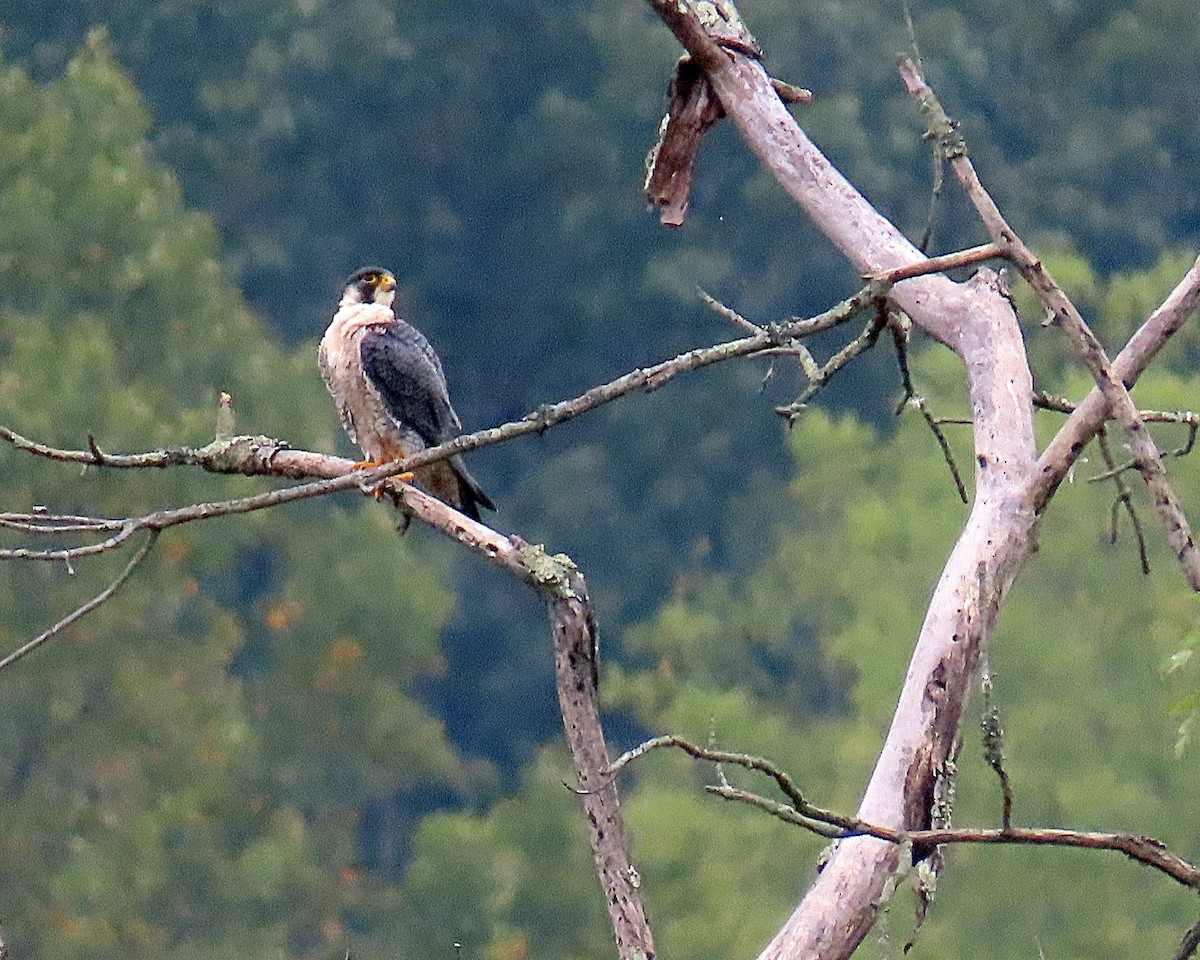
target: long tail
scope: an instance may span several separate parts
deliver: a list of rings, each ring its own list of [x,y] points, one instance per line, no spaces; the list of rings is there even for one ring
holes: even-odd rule
[[[497,510],[495,505],[467,469],[461,456],[456,456],[451,458],[450,462],[459,482],[459,510],[476,521],[481,521],[480,507],[493,511]]]

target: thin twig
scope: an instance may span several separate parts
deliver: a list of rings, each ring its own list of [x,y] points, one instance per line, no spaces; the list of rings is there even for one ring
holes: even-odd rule
[[[726,784],[706,786],[706,791],[721,798],[750,804],[784,820],[824,836],[844,837],[869,836],[896,844],[910,844],[917,848],[949,843],[1043,845],[1117,851],[1142,864],[1160,871],[1186,886],[1200,890],[1200,868],[1170,851],[1156,839],[1114,832],[1069,830],[1052,828],[942,828],[918,830],[898,830],[822,809],[806,801],[788,774],[766,759],[750,755],[705,748],[677,736],[662,736],[649,740],[624,754],[610,766],[609,772],[614,773],[654,749],[673,746],[698,759],[739,766],[762,773],[772,779],[793,803],[782,804]]]
[[[8,667],[108,600],[126,581],[145,558],[157,540],[159,533],[152,529],[146,539],[119,575],[103,590],[98,594],[34,638],[23,645],[0,661],[0,672]]]
[[[1193,889],[1200,889],[1200,868],[1170,851],[1158,841],[1151,838],[1115,832],[1081,831],[1053,828],[943,828],[920,830],[897,830],[857,820],[854,828],[835,834],[838,838],[869,836],[898,845],[909,844],[916,848],[958,843],[977,844],[1052,846],[1120,852],[1134,861],[1163,873],[1183,885]],[[805,818],[793,808],[736,788],[713,785],[705,787],[707,792],[725,799],[746,803],[773,813],[786,822],[806,828]],[[819,835],[828,836],[826,830],[815,830]]]
[[[91,556],[95,556],[121,547],[138,531],[144,529],[157,529],[153,522],[155,515],[151,515],[121,522],[114,534],[98,542],[75,547],[56,549],[36,549],[24,547],[0,549],[0,560],[28,560],[52,562],[66,562]],[[88,526],[87,533],[100,529],[110,529],[97,526]]]
[[[766,328],[750,321],[735,310],[714,297],[701,288],[697,288],[697,292],[702,302],[720,316],[747,332],[756,335],[766,333]]]
[[[50,460],[116,468],[162,468],[190,463],[194,457],[194,452],[186,449],[167,449],[132,455],[116,455],[104,453],[96,444],[94,437],[88,435],[88,450],[66,450],[52,447],[29,439],[0,424],[0,438],[8,442],[18,449]]]
[[[776,407],[775,412],[793,423],[807,406],[808,402],[838,373],[861,354],[874,346],[881,331],[887,322],[885,305],[881,302],[877,307],[876,315],[868,322],[860,334],[847,343],[827,360],[825,364],[818,366],[811,353],[802,345],[798,345],[795,351],[809,384],[800,396],[792,403]]]
[[[1152,416],[1159,419],[1146,419],[1146,422],[1184,423],[1188,428],[1188,436],[1183,446],[1167,452],[1169,456],[1177,458],[1189,455],[1194,448],[1197,432],[1197,423],[1194,419],[1196,415],[1190,412],[1174,413],[1163,411],[1148,411]],[[1117,464],[1114,459],[1108,466],[1108,472],[1089,478],[1089,482],[1101,482],[1113,478],[1130,470],[1137,469],[1137,464],[1131,460],[1121,464]]]
[[[918,247],[922,253],[927,253],[932,240],[938,207],[944,186],[944,176],[945,160],[938,151],[932,153],[932,181],[930,199],[925,225]],[[919,65],[922,60],[910,6],[908,0],[901,0],[902,11],[904,16],[905,28],[911,48],[913,58]]]
[[[674,735],[664,735],[649,739],[622,754],[610,764],[607,773],[614,776],[630,764],[656,749],[675,748],[696,758],[719,763],[728,763],[763,773],[775,781],[782,793],[798,807],[805,807],[807,802],[788,774],[777,766],[764,758],[741,753],[735,753],[697,745],[680,736]]]
[[[940,272],[1006,256],[1004,252],[995,242],[917,261],[910,264],[883,271],[866,278],[886,281],[894,283],[924,275]]]
[[[905,324],[897,321],[892,323],[890,327],[896,352],[897,363],[901,374],[904,395],[893,413],[898,416],[906,406],[913,406],[920,413],[933,434],[951,474],[961,501],[965,504],[969,503],[967,491],[947,439],[941,428],[942,422],[961,422],[933,417],[924,398],[916,393],[908,362],[908,330]],[[972,421],[960,421],[971,426]]]
[[[1116,487],[1117,495],[1112,505],[1111,516],[1110,542],[1114,545],[1118,542],[1118,523],[1120,511],[1123,506],[1129,517],[1133,527],[1143,574],[1147,576],[1151,573],[1144,534],[1139,516],[1133,504],[1131,491],[1125,483],[1121,471],[1117,470],[1105,427],[1101,429],[1097,434],[1097,442],[1108,470],[1108,475]]]
[[[100,532],[119,529],[125,521],[84,516],[51,514],[43,512],[17,513],[18,512],[0,513],[0,527],[33,534],[56,534],[90,532]]]
[[[914,408],[920,413],[930,430],[933,434],[954,481],[958,495],[962,503],[969,504],[969,498],[966,487],[958,468],[948,441],[940,426],[940,421],[932,415],[924,397],[918,394],[912,394],[907,401],[907,405]]]

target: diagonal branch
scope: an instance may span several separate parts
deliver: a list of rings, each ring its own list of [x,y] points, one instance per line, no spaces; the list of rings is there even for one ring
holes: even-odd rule
[[[122,571],[105,589],[40,634],[0,660],[0,672],[8,667],[46,642],[76,621],[104,603],[119,590],[145,558],[157,540],[158,532],[152,530],[147,538]]]
[[[1128,387],[1132,387],[1144,370],[1200,305],[1200,257],[1163,302],[1134,334],[1112,363],[1112,372]],[[1098,432],[1108,415],[1108,408],[1104,397],[1097,386],[1081,401],[1039,457],[1032,493],[1037,511],[1041,512],[1067,475],[1079,453]]]
[[[910,95],[916,99],[932,135],[938,139],[938,143],[996,245],[1014,265],[1051,311],[1052,317],[1072,342],[1077,354],[1092,375],[1114,417],[1121,423],[1136,466],[1148,487],[1171,546],[1192,589],[1200,592],[1200,555],[1192,536],[1190,526],[1169,480],[1159,452],[1125,386],[1113,370],[1107,354],[1078,311],[1031,250],[1005,220],[995,202],[983,186],[967,154],[965,144],[955,122],[949,118],[925,80],[918,63],[908,56],[900,57],[900,74]]]
[[[89,450],[60,449],[27,438],[0,424],[0,438],[25,453],[54,460],[109,468],[136,469],[196,466],[214,472],[301,478],[318,476],[330,479],[249,497],[155,513],[137,521],[139,528],[162,528],[212,516],[246,512],[346,490],[371,487],[392,476],[463,453],[533,433],[540,433],[634,392],[653,392],[679,375],[739,357],[767,353],[791,341],[803,339],[838,326],[886,297],[891,287],[886,281],[870,281],[857,293],[824,312],[809,318],[796,318],[758,330],[751,336],[691,350],[652,366],[636,369],[607,383],[588,389],[577,397],[541,407],[521,419],[465,435],[399,460],[347,476],[344,471],[328,472],[320,455],[290,450],[285,443],[265,437],[243,436],[217,440],[200,448],[180,448],[125,455],[105,453],[89,437]],[[65,559],[61,553],[35,557],[25,551],[0,551],[0,559]],[[85,554],[104,551],[90,548]]]

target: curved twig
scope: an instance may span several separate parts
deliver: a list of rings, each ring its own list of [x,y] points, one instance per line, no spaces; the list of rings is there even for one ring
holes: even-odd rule
[[[152,529],[146,539],[118,576],[102,591],[40,634],[0,660],[0,671],[5,669],[46,642],[67,627],[108,600],[128,579],[145,558],[156,542],[159,532]]]
[[[953,843],[1059,846],[1120,852],[1136,862],[1160,871],[1185,886],[1200,890],[1200,868],[1169,850],[1160,842],[1151,838],[1110,831],[1082,831],[1054,828],[1003,827],[999,828],[951,827],[916,830],[895,829],[856,817],[849,817],[815,806],[805,799],[790,776],[771,761],[758,756],[703,747],[678,736],[668,735],[648,740],[624,754],[608,768],[614,774],[654,749],[674,747],[697,759],[739,766],[769,776],[792,803],[784,804],[725,783],[706,786],[706,791],[720,798],[750,804],[787,822],[827,837],[868,836],[897,845],[909,844],[918,849]]]

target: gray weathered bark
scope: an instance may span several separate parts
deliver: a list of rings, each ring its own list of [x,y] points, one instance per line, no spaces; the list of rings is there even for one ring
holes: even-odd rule
[[[979,656],[1007,592],[1032,549],[1040,514],[1055,487],[1106,416],[1106,403],[1096,390],[1063,427],[1062,437],[1039,459],[1033,432],[1032,385],[1021,329],[994,272],[985,269],[963,284],[935,274],[898,282],[889,299],[921,329],[956,353],[964,364],[970,399],[975,459],[975,499],[970,515],[935,588],[909,667],[890,729],[857,813],[864,821],[909,831],[929,827],[935,784],[955,752],[959,725]],[[730,0],[648,0],[710,82],[724,112],[768,170],[825,235],[866,276],[924,260],[924,256],[835,169],[800,128],[774,90],[748,31]],[[849,956],[873,924],[901,851],[896,845],[867,836],[842,841],[790,918],[762,954],[760,960],[809,960]],[[1152,324],[1158,337],[1145,336],[1140,365],[1122,353],[1112,370],[1128,382],[1145,363],[1145,350],[1157,350],[1195,305],[1199,279],[1194,269],[1163,309],[1171,315]]]

